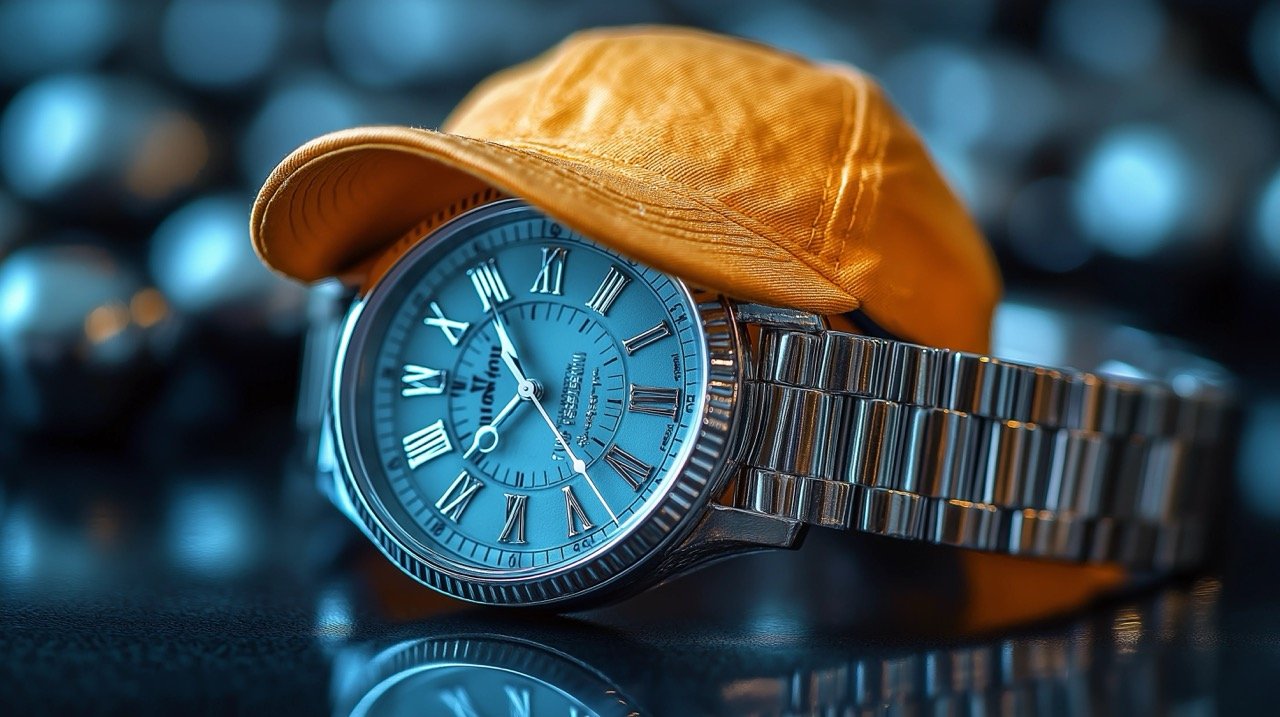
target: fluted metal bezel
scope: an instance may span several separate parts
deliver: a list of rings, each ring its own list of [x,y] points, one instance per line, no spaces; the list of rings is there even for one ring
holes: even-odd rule
[[[369,349],[369,327],[391,285],[437,245],[474,222],[507,214],[539,211],[520,200],[505,199],[475,208],[439,227],[406,252],[367,295],[355,301],[344,322],[333,372],[332,401],[335,446],[342,476],[341,482],[356,518],[381,551],[412,578],[443,593],[471,602],[492,605],[573,607],[592,604],[605,596],[643,587],[658,576],[654,569],[697,523],[708,501],[722,491],[729,477],[729,448],[738,429],[741,395],[742,339],[726,298],[693,289],[672,276],[697,314],[706,383],[699,401],[696,432],[665,492],[638,522],[605,548],[573,562],[542,572],[503,577],[501,571],[473,572],[437,559],[398,525],[381,503],[373,487],[357,433],[358,393],[355,389],[363,351]]]

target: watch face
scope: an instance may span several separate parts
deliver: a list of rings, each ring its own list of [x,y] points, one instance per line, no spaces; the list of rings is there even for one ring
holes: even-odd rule
[[[377,286],[351,322],[337,390],[345,454],[351,458],[360,493],[387,550],[420,579],[471,600],[541,602],[563,598],[564,586],[542,595],[519,590],[599,559],[650,520],[679,480],[702,424],[708,385],[708,342],[699,308],[681,281],[628,259],[573,232],[520,202],[506,201],[482,207],[452,221],[410,250]],[[441,575],[465,581],[457,588]],[[498,597],[491,588],[515,589]],[[613,573],[627,567],[614,558]]]

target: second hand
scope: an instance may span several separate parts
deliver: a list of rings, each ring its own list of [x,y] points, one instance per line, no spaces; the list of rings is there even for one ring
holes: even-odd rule
[[[573,470],[584,478],[590,488],[609,514],[613,522],[620,527],[619,520],[603,497],[597,486],[588,474],[586,470],[585,462],[576,456],[539,401],[533,400],[534,406],[552,431],[559,443],[571,460]]]

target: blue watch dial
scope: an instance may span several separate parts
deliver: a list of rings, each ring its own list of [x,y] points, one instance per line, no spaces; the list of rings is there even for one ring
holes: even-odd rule
[[[685,459],[703,398],[706,371],[705,342],[689,292],[674,278],[634,262],[571,231],[528,206],[482,208],[453,221],[410,251],[382,282],[377,302],[369,301],[371,328],[360,351],[357,419],[360,453],[369,473],[376,510],[395,533],[450,568],[473,574],[520,574],[553,570],[598,552],[635,527],[661,495]]]

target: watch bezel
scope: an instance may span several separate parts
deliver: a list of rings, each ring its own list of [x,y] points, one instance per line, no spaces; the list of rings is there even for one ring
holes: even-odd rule
[[[330,404],[336,453],[341,467],[342,483],[358,521],[383,554],[411,577],[438,591],[466,601],[487,605],[556,606],[585,603],[643,582],[646,565],[653,580],[660,577],[655,569],[700,519],[708,501],[722,491],[730,471],[732,439],[738,428],[741,397],[742,338],[727,299],[688,286],[676,276],[671,278],[686,293],[699,320],[706,375],[704,398],[690,447],[668,488],[635,527],[611,541],[609,546],[570,563],[541,573],[492,577],[462,571],[430,558],[430,550],[418,550],[403,528],[387,525],[395,520],[368,495],[375,492],[357,440],[356,375],[361,365],[360,352],[368,348],[368,335],[377,302],[389,292],[388,287],[424,254],[476,221],[519,212],[545,212],[519,199],[505,199],[478,206],[439,226],[408,248],[368,293],[356,300],[345,318],[336,351]]]

